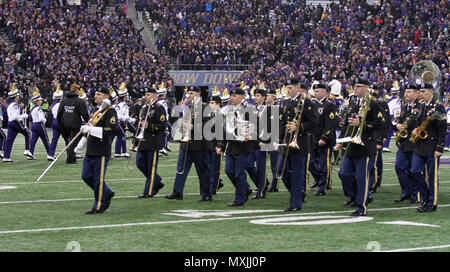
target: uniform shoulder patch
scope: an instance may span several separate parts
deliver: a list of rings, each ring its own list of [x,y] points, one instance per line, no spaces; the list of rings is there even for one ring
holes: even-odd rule
[[[383,118],[383,116],[381,112],[378,112],[377,118],[378,117],[379,118]]]
[[[330,119],[334,119],[335,116],[333,112],[331,112],[329,116]]]
[[[116,125],[116,120],[115,116],[112,116],[110,119],[110,123],[114,125],[115,123]]]
[[[165,121],[165,114],[162,114],[160,118],[160,121]]]

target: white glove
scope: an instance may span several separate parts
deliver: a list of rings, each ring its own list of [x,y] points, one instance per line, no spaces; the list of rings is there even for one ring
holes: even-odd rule
[[[136,119],[131,117],[128,117],[128,122],[133,123],[134,123]]]
[[[82,153],[82,152],[86,146],[87,144],[87,139],[86,137],[82,137],[79,142],[77,146],[75,147],[74,152],[78,154]]]
[[[80,129],[80,131],[84,134],[89,134],[95,137],[102,139],[103,137],[103,128],[101,127],[96,127],[87,125],[83,125]]]
[[[111,101],[108,99],[103,99],[103,101],[100,107],[102,111],[103,110],[107,108],[107,107],[111,106]]]
[[[82,127],[81,125],[80,131],[84,134],[88,134],[90,131],[91,126],[87,125],[83,125]]]
[[[24,113],[18,116],[18,121],[21,121],[27,118],[28,118],[28,114]]]

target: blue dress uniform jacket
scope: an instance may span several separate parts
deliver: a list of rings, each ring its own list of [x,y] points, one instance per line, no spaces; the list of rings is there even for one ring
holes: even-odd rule
[[[103,135],[102,139],[92,136],[88,136],[87,141],[87,145],[86,156],[105,156],[109,158],[111,156],[111,152],[112,136],[116,128],[117,122],[117,115],[114,109],[113,110],[110,106],[98,114],[104,114],[101,119],[97,122],[96,127],[103,127]]]
[[[138,151],[141,152],[153,151],[157,151],[161,150],[164,146],[164,140],[165,132],[167,124],[167,119],[166,112],[163,106],[157,103],[154,103],[150,105],[145,105],[141,110],[140,114],[142,123],[141,125],[147,125],[144,129],[144,141],[141,141],[138,146]],[[143,120],[146,117],[147,115],[147,122]],[[151,113],[146,114],[149,109]],[[141,133],[138,130],[137,133]]]
[[[339,123],[338,109],[334,102],[328,99],[326,99],[317,102],[317,106],[319,115],[319,123],[315,130],[315,137],[317,141],[321,139],[326,142],[326,147],[334,147],[336,143],[336,136],[335,129],[338,127]]]
[[[192,114],[192,118],[191,122],[193,123],[193,127],[190,132],[190,140],[188,143],[184,143],[184,142],[180,144],[180,149],[184,150],[188,149],[190,151],[212,151],[214,148],[212,141],[207,141],[202,135],[201,139],[195,139],[196,134],[195,136],[194,132],[195,130],[200,131],[203,133],[203,129],[206,122],[207,122],[211,119],[211,115],[207,116],[203,116],[205,109],[206,105],[204,103],[200,104],[194,106],[193,110],[191,106]],[[201,111],[199,110],[201,106]],[[202,116],[199,115],[202,114]]]
[[[398,149],[404,151],[404,152],[413,151],[414,149],[414,144],[408,140],[411,135],[413,130],[419,125],[418,122],[418,115],[420,111],[421,111],[420,106],[421,105],[418,100],[415,100],[412,104],[411,106],[406,105],[408,104],[402,105],[401,112],[400,116],[398,120],[399,124],[403,124],[409,116],[410,119],[407,125],[407,128],[408,134],[406,138],[400,138],[397,144]],[[393,128],[397,131],[398,131],[396,127]]]

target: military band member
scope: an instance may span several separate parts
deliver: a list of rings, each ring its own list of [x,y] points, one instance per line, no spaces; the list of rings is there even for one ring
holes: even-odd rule
[[[343,205],[349,205],[354,203],[357,209],[349,215],[354,216],[363,216],[367,215],[367,204],[373,200],[369,188],[369,175],[370,171],[376,151],[376,146],[377,130],[383,129],[383,115],[379,107],[378,103],[370,99],[368,91],[369,83],[367,79],[361,78],[356,78],[354,82],[354,93],[355,97],[349,106],[349,113],[344,121],[344,126],[342,130],[345,132],[350,125],[349,134],[352,139],[357,138],[361,133],[361,140],[363,145],[351,142],[348,143],[344,154],[341,168],[338,173],[341,180],[345,195],[349,198]],[[335,148],[338,150],[342,148],[342,143],[338,143]],[[361,120],[366,120],[362,127]],[[344,138],[345,134],[339,137]]]
[[[390,92],[393,96],[386,101],[388,105],[390,113],[391,120],[396,120],[400,116],[401,106],[401,100],[399,96],[400,90],[399,84],[398,81],[394,81],[393,85]],[[384,143],[383,148],[383,152],[390,152],[390,151],[389,147],[391,138],[393,135],[394,131],[394,127],[392,123],[389,126],[389,128],[386,140]]]
[[[224,157],[223,153],[217,154],[215,150],[210,152],[210,161],[209,159],[210,167],[210,171],[211,181],[210,186],[211,190],[211,194],[216,194],[220,188],[224,187],[223,181],[220,176],[221,171],[222,163]],[[218,94],[212,96],[209,102],[209,106],[211,110],[211,117],[213,118],[218,115],[221,115],[220,111],[221,103],[222,103],[220,95]],[[215,148],[217,142],[216,138],[211,142]]]
[[[28,160],[35,160],[34,153],[35,147],[38,139],[41,139],[47,152],[47,160],[53,160],[53,157],[49,153],[49,141],[47,133],[45,126],[46,120],[45,115],[41,107],[43,100],[39,93],[39,90],[37,90],[33,93],[32,102],[34,105],[30,112],[30,119],[32,122],[32,128],[31,126],[32,136],[31,140],[30,151],[34,157]]]
[[[194,130],[202,132],[204,124],[211,118],[200,116],[204,111],[205,106],[202,102],[201,97],[201,91],[198,87],[190,86],[188,92],[190,107],[190,115],[187,126],[185,126],[187,134],[189,134],[189,142],[181,142],[177,166],[177,173],[172,194],[166,196],[167,199],[173,199],[182,200],[185,183],[192,164],[194,164],[199,178],[200,186],[200,193],[202,197],[199,201],[204,202],[212,201],[210,186],[210,181],[208,165],[209,153],[212,149],[212,143],[204,139],[203,134],[199,140],[195,135]]]
[[[371,84],[372,95],[379,105],[380,108],[383,115],[383,129],[378,130],[377,143],[377,148],[373,167],[371,167],[369,189],[371,193],[376,193],[377,188],[381,186],[383,170],[383,163],[382,150],[384,142],[387,141],[387,137],[389,130],[392,125],[390,115],[389,107],[387,103],[382,98],[382,90],[380,85],[375,84]],[[395,119],[398,120],[398,117]]]
[[[421,197],[421,203],[417,210],[420,212],[431,212],[436,211],[438,202],[438,186],[439,188],[438,172],[441,154],[442,156],[447,131],[446,114],[444,106],[434,100],[434,94],[433,85],[426,83],[422,83],[419,90],[422,94],[423,102],[420,107],[419,115],[417,124],[420,125],[413,130],[412,135],[419,135],[418,129],[423,125],[426,119],[430,120],[428,125],[424,128],[428,135],[422,139],[420,137],[414,147],[412,158],[411,174],[413,179],[419,190]]]
[[[117,123],[117,115],[114,109],[110,105],[108,88],[104,87],[99,87],[96,91],[94,97],[94,101],[100,111],[96,116],[92,116],[94,127],[90,124],[82,126],[80,131],[88,137],[83,137],[76,148],[78,151],[83,144],[83,140],[86,144],[86,154],[83,161],[82,178],[84,181],[94,192],[95,201],[91,209],[84,212],[87,214],[93,214],[102,213],[108,209],[111,199],[116,193],[108,187],[105,181],[105,177],[108,164],[111,154],[112,135]]]
[[[269,133],[272,133],[271,122],[274,118],[279,118],[281,115],[281,109],[278,103],[276,90],[270,87],[267,91],[266,103],[267,107],[267,115],[269,119],[267,125]],[[272,181],[270,184],[270,188],[267,192],[279,192],[278,184],[278,180],[276,172],[278,159],[279,159],[279,153],[275,150],[271,150],[273,151],[269,151],[270,164],[272,176]],[[272,141],[278,143],[280,135],[279,135],[278,139],[269,139]],[[278,111],[278,116],[273,115]],[[273,129],[278,129],[277,127]]]
[[[286,80],[285,84],[289,97],[283,102],[283,113],[280,122],[280,139],[287,139],[287,141],[280,144],[288,145],[281,148],[280,164],[279,173],[282,177],[283,183],[290,193],[290,198],[289,207],[285,209],[286,212],[301,211],[304,200],[305,189],[310,159],[310,154],[314,141],[314,130],[318,125],[318,114],[316,105],[300,91],[302,88],[297,78]],[[296,144],[298,147],[288,147],[291,143]],[[283,137],[288,134],[290,137]]]
[[[8,96],[11,100],[11,101],[7,108],[8,122],[8,128],[5,146],[5,151],[3,159],[3,162],[13,162],[10,158],[11,153],[14,141],[18,133],[21,133],[25,138],[25,148],[24,155],[30,158],[34,158],[30,151],[29,152],[31,134],[29,130],[25,125],[28,115],[20,106],[18,102],[20,97],[20,91],[14,83],[11,88],[11,90],[8,94]]]
[[[317,142],[311,156],[310,171],[316,181],[310,188],[317,188],[315,192],[315,196],[322,196],[326,194],[326,189],[331,183],[331,166],[332,150],[336,143],[336,135],[335,131],[339,124],[337,108],[333,101],[329,100],[329,87],[324,84],[317,84],[313,86],[319,115],[319,124],[316,128],[315,135]]]
[[[145,100],[145,104],[140,113],[140,122],[138,134],[143,130],[143,141],[138,140],[133,144],[137,146],[136,163],[137,168],[143,173],[146,178],[146,181],[143,194],[137,198],[147,198],[152,197],[157,194],[158,191],[164,187],[161,177],[157,174],[158,158],[158,151],[162,148],[167,122],[167,117],[166,112],[163,106],[157,103],[157,94],[155,88],[144,88]]]
[[[3,153],[4,149],[5,142],[6,140],[6,136],[2,129],[2,125],[4,117],[3,118],[4,114],[1,108],[0,109],[0,158],[3,159],[4,155]]]
[[[239,116],[239,112],[245,110],[245,106],[243,103],[245,95],[245,91],[239,87],[231,90],[230,104],[228,108],[225,127],[226,135],[225,139],[217,142],[216,149],[216,153],[219,154],[225,151],[226,155],[225,168],[225,172],[235,188],[235,196],[234,201],[228,204],[229,207],[241,206],[245,204],[252,192],[248,183],[247,184],[246,165],[248,158],[254,151],[252,142],[244,135],[235,135],[244,137],[245,138],[227,136],[230,134],[234,134],[236,130],[236,124],[239,118],[244,118],[239,121],[248,121],[247,117]]]
[[[401,195],[393,201],[399,203],[409,199],[411,203],[418,203],[420,200],[420,196],[417,187],[414,183],[411,175],[412,157],[414,149],[414,144],[409,141],[409,138],[414,128],[418,126],[417,121],[420,103],[417,98],[420,86],[411,82],[405,88],[403,104],[401,110],[401,114],[398,120],[398,123],[395,128],[397,132],[396,139],[396,144],[398,148],[396,155],[395,169],[401,189]],[[404,137],[400,137],[400,133],[405,133]]]
[[[117,133],[117,137],[115,145],[115,152],[114,157],[120,157],[129,158],[130,156],[127,150],[126,145],[126,141],[124,138],[126,135],[126,131],[135,132],[135,127],[131,124],[135,122],[135,118],[129,117],[129,107],[127,103],[128,97],[128,92],[124,83],[122,83],[117,93],[118,95],[118,103],[115,108],[119,120]]]

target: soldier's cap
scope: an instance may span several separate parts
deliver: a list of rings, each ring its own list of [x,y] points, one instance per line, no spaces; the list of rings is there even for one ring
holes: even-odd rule
[[[239,88],[235,88],[233,89],[232,89],[230,93],[231,95],[234,94],[245,95],[245,91],[243,89]]]
[[[146,88],[148,87],[144,88],[144,93],[157,93],[157,92],[155,88]]]
[[[380,90],[381,88],[381,86],[377,84],[370,84],[370,88],[374,90]]]
[[[110,95],[110,93],[109,89],[103,86],[101,86],[95,91],[102,93],[109,95]]]
[[[358,77],[357,79],[356,77],[353,83],[353,85],[357,84],[361,84],[369,86],[370,84],[369,80],[365,78]]]
[[[188,91],[201,92],[200,88],[196,86],[190,86],[188,89]]]
[[[420,89],[434,89],[433,85],[429,83],[423,83],[420,85]]]
[[[276,90],[272,88],[270,88],[266,90],[266,93],[269,94],[276,95]]]
[[[408,83],[405,87],[405,89],[409,89],[420,90],[420,85],[419,85],[415,83]]]
[[[290,85],[294,85],[299,84],[299,80],[296,78],[291,78],[287,80],[286,80],[284,84],[286,86]]]
[[[220,105],[222,101],[221,97],[219,96],[211,96],[210,99],[210,101],[213,101]]]
[[[309,86],[305,83],[301,82],[303,83],[300,83],[300,89],[303,89],[308,90],[309,88]]]
[[[329,91],[329,86],[322,83],[317,83],[319,84],[314,84],[313,86],[313,90],[320,89],[325,89],[328,93]]]
[[[254,94],[259,94],[263,96],[266,96],[267,95],[267,91],[263,89],[259,89],[259,88],[255,90]]]

